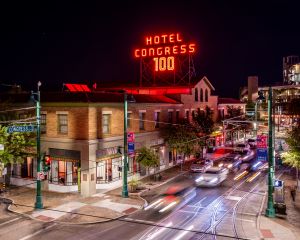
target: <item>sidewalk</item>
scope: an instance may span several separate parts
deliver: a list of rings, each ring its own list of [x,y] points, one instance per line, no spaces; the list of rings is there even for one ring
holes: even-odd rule
[[[286,209],[287,216],[278,215],[274,218],[265,217],[265,213],[267,198],[265,200],[265,204],[262,210],[262,215],[260,216],[259,225],[258,227],[262,238],[264,239],[285,240],[295,240],[300,239],[300,192],[297,192],[295,202],[293,202],[291,196],[290,191],[290,187],[295,185],[295,181],[292,176],[285,174],[280,178],[285,181],[285,200],[287,211]]]
[[[13,189],[1,196],[12,200],[14,204],[9,207],[10,211],[29,217],[36,220],[47,222],[58,222],[68,224],[85,224],[103,222],[117,219],[132,213],[140,209],[147,204],[146,200],[140,197],[141,193],[148,191],[161,185],[182,173],[179,165],[178,165],[161,172],[162,177],[161,181],[153,181],[149,176],[141,180],[142,190],[134,193],[129,192],[129,198],[121,198],[122,187],[93,195],[93,196],[84,198],[78,193],[63,193],[44,191],[42,192],[44,209],[38,210],[34,209],[34,206],[36,194],[35,189],[27,188],[26,187]],[[186,163],[183,169],[187,169],[190,163]]]

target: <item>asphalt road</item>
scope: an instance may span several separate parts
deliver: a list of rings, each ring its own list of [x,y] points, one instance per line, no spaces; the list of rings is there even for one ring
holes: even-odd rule
[[[99,224],[74,226],[49,223],[45,224],[16,216],[8,215],[3,221],[0,217],[0,235],[0,239],[19,239],[23,240],[30,239],[34,240],[45,239],[103,239],[107,240],[126,239],[139,240],[150,239],[172,239],[176,240],[183,239],[253,239],[257,238],[255,227],[256,220],[263,196],[260,187],[265,185],[265,173],[261,174],[251,182],[247,182],[253,173],[248,174],[238,180],[234,180],[236,174],[231,173],[221,186],[212,188],[195,188],[196,196],[190,201],[175,211],[163,215],[151,210],[149,211],[141,210],[131,215],[116,221]],[[192,183],[198,174],[187,173],[156,189],[147,193],[145,197],[148,201],[152,201],[162,192],[168,187],[180,183]]]

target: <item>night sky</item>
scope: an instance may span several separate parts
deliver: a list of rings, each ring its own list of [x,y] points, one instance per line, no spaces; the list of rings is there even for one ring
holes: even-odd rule
[[[198,53],[194,56],[197,78],[206,75],[215,87],[217,94],[223,97],[238,97],[239,88],[247,84],[247,75],[258,75],[260,86],[282,81],[282,57],[289,55],[300,55],[300,24],[299,20],[300,6],[296,1],[257,1],[205,1],[166,1],[162,2],[148,1],[130,1],[121,4],[117,1],[97,1],[97,4],[79,4],[63,1],[57,2],[49,1],[48,5],[41,5],[40,1],[33,4],[18,3],[8,6],[1,5],[0,24],[1,29],[0,50],[0,82],[8,84],[21,84],[24,89],[36,89],[36,81],[42,81],[42,90],[60,90],[63,83],[72,82],[89,83],[138,83],[138,62],[133,57],[133,47],[143,45],[143,37],[148,34],[180,32],[184,38],[194,40],[198,46]],[[259,2],[269,2],[263,4]]]

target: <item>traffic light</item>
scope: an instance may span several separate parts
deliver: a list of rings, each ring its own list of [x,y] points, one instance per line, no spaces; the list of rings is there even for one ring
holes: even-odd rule
[[[50,155],[46,155],[48,154],[44,155],[43,164],[44,162],[44,172],[48,172],[50,170],[51,166],[51,160]]]

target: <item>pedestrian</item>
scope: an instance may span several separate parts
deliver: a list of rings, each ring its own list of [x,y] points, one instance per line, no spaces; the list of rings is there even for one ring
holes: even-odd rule
[[[293,202],[295,202],[296,192],[296,187],[292,187],[291,190],[291,195]]]

